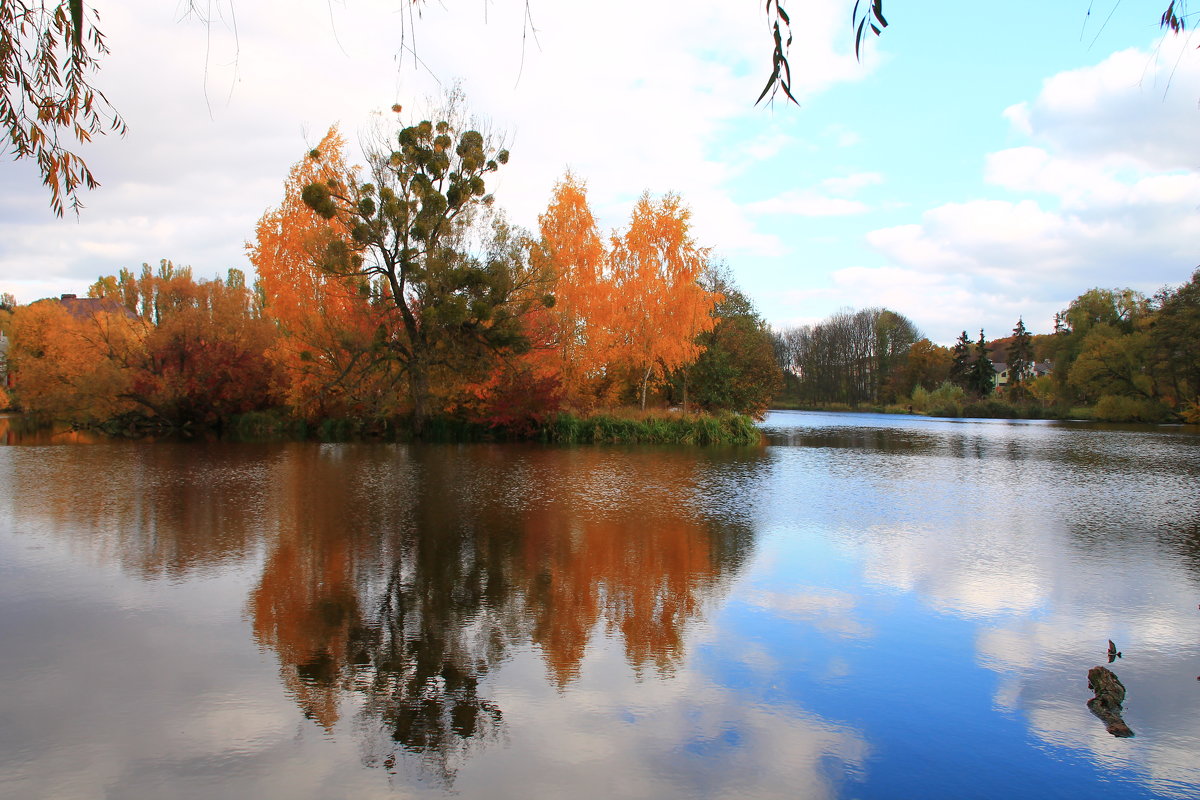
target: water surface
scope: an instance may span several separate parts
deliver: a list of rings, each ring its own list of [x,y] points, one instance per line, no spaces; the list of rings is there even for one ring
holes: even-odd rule
[[[152,444],[45,440],[0,451],[0,795],[31,798],[762,797],[1194,797],[1200,785],[1200,435],[1183,429],[776,412],[764,424],[769,446],[737,449],[333,444]],[[1136,737],[1115,739],[1086,708],[1088,668],[1105,663],[1109,638],[1123,651],[1112,667],[1128,689],[1124,715]]]

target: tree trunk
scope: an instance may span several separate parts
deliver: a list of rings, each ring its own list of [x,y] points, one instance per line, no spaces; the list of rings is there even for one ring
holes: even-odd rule
[[[429,414],[429,381],[426,366],[414,353],[414,357],[409,364],[409,375],[410,391],[413,403],[412,426],[413,437],[419,439],[424,435],[425,427]]]
[[[646,407],[647,398],[648,380],[652,373],[653,366],[648,366],[645,372],[642,380],[641,401],[641,409],[644,411]]]

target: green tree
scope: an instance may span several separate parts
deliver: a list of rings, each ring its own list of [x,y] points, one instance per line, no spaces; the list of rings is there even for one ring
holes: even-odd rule
[[[1094,402],[1106,395],[1136,397],[1152,400],[1157,395],[1154,381],[1146,368],[1149,340],[1148,334],[1142,331],[1126,332],[1109,323],[1099,323],[1091,328],[1083,339],[1080,351],[1070,367],[1068,375],[1069,383],[1083,400]]]
[[[507,162],[509,153],[464,124],[460,111],[461,97],[452,96],[436,121],[426,120],[401,128],[393,139],[372,144],[367,154],[372,183],[359,183],[352,174],[305,186],[301,197],[318,215],[341,222],[351,234],[351,242],[331,241],[319,266],[332,274],[381,280],[394,313],[386,343],[406,374],[412,406],[413,433],[420,436],[431,413],[431,376],[436,367],[460,368],[481,352],[521,351],[529,347],[520,325],[522,315],[537,303],[552,304],[552,297],[536,293],[542,282],[528,264],[528,239],[500,220],[495,220],[482,254],[469,253],[471,236],[477,236],[493,198],[486,191],[485,177]]]
[[[1010,390],[1014,390],[1019,393],[1023,391],[1025,382],[1032,376],[1033,362],[1034,357],[1033,350],[1032,338],[1023,323],[1023,318],[1019,318],[1017,325],[1013,328],[1013,339],[1009,345],[1007,358]]]
[[[693,402],[708,411],[728,410],[758,416],[763,414],[782,387],[782,372],[776,360],[772,334],[747,297],[735,286],[726,270],[710,267],[700,282],[706,291],[720,295],[722,299],[713,308],[712,315],[717,321],[714,327],[700,334],[696,341],[703,349],[696,362],[678,371],[678,382],[683,382],[685,409],[689,387]]]
[[[966,389],[971,385],[971,374],[972,370],[971,353],[972,344],[965,330],[956,341],[951,351],[952,357],[948,378],[954,384]]]
[[[989,355],[983,329],[981,329],[978,341],[975,346],[975,359],[970,369],[968,380],[968,388],[983,396],[990,394],[994,387],[994,381],[995,371],[992,365]]]
[[[1200,269],[1196,269],[1189,282],[1175,290],[1162,293],[1157,316],[1151,329],[1150,337],[1163,387],[1162,394],[1170,399],[1172,405],[1184,409],[1188,418],[1200,423]]]

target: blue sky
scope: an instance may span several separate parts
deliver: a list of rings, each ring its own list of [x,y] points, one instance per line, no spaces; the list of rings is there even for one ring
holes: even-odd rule
[[[112,50],[97,81],[131,124],[128,137],[103,139],[84,151],[104,187],[87,195],[81,218],[53,219],[34,171],[28,164],[0,163],[0,288],[22,300],[83,290],[98,276],[168,257],[208,277],[245,264],[244,247],[260,214],[279,202],[286,170],[336,121],[352,142],[373,123],[371,113],[398,102],[414,113],[443,86],[459,81],[473,110],[507,138],[514,157],[495,182],[498,201],[517,223],[533,228],[555,181],[569,167],[585,180],[604,227],[619,226],[639,193],[678,191],[693,210],[696,238],[725,260],[764,316],[777,327],[817,321],[843,307],[886,306],[909,316],[934,340],[947,344],[963,329],[1005,336],[1021,315],[1033,332],[1048,332],[1054,312],[1091,286],[1155,289],[1187,280],[1199,262],[1200,231],[1200,37],[1161,41],[1157,5],[1009,2],[998,14],[984,4],[929,3],[888,8],[891,26],[855,61],[847,0],[793,3],[797,37],[791,58],[800,105],[752,106],[769,68],[769,33],[759,0],[693,2],[685,18],[675,6],[618,0],[599,5],[529,1],[536,37],[527,36],[522,2],[427,6],[411,20],[400,0],[332,5],[314,2],[211,3],[210,26],[158,2],[95,3]],[[397,61],[403,40],[420,58]]]

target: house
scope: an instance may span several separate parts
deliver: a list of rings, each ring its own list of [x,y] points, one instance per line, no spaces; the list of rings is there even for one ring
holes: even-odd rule
[[[80,298],[74,294],[62,294],[59,301],[65,310],[74,318],[81,321],[86,321],[94,318],[101,312],[124,314],[128,317],[136,319],[136,315],[130,311],[119,301],[112,298],[98,298],[88,297]]]
[[[1013,379],[1007,363],[994,361],[992,363],[994,372],[993,385],[997,388],[1007,386]],[[1052,363],[1048,360],[1043,360],[1029,365],[1023,379],[1027,381],[1052,373]]]

